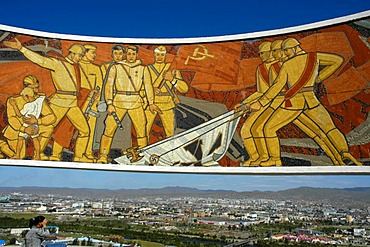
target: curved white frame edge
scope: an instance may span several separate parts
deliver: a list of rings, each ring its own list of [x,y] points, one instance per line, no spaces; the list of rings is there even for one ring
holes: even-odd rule
[[[365,11],[354,14],[322,21],[296,26],[265,31],[261,31],[242,34],[215,36],[206,37],[186,38],[121,38],[97,36],[89,36],[65,34],[46,32],[27,29],[9,26],[0,24],[0,30],[47,38],[61,39],[81,41],[98,42],[116,43],[139,44],[178,44],[201,43],[217,42],[239,40],[256,38],[260,38],[268,36],[278,35],[304,31],[346,22],[364,18],[370,17],[370,10]]]

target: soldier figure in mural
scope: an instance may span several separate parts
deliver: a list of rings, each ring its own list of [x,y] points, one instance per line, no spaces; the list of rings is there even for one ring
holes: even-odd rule
[[[108,74],[113,65],[123,61],[126,56],[126,50],[124,46],[120,45],[113,45],[111,49],[111,56],[112,60],[108,62],[104,62],[100,65],[100,69],[102,74],[102,86],[100,90],[101,91],[100,96],[100,100],[97,104],[96,107],[99,114],[100,115],[95,124],[94,136],[93,139],[92,148],[95,150],[100,148],[100,142],[104,129],[104,122],[106,118],[107,114],[107,104],[105,100],[105,94],[104,96],[105,86],[108,78]],[[123,125],[120,123],[120,129],[123,130]],[[123,136],[122,136],[114,137],[117,139]],[[117,141],[120,143],[121,145],[121,141]],[[113,143],[114,146],[114,140]]]
[[[282,66],[277,77],[271,87],[256,101],[250,104],[250,110],[259,112],[272,103],[278,96],[285,96],[282,104],[276,109],[273,112],[266,122],[263,130],[264,136],[256,136],[256,138],[266,138],[267,151],[269,159],[260,163],[259,166],[272,166],[281,164],[280,144],[277,135],[277,131],[286,125],[292,122],[302,114],[317,125],[323,131],[320,133],[315,133],[323,140],[328,139],[340,154],[342,161],[348,159],[357,165],[362,165],[349,152],[348,145],[344,136],[335,126],[329,114],[325,108],[315,96],[313,89],[315,83],[323,81],[333,74],[342,64],[343,58],[334,54],[318,52],[316,53],[307,53],[300,47],[300,43],[295,38],[287,38],[282,44],[282,48],[288,59]],[[319,66],[323,67],[319,73]],[[309,128],[313,131],[317,128]],[[306,121],[305,126],[309,125]]]
[[[147,67],[141,64],[141,60],[137,59],[138,53],[138,46],[127,46],[127,59],[121,63],[115,64],[110,69],[104,91],[105,100],[108,106],[108,115],[105,121],[105,127],[104,132],[101,138],[100,147],[100,155],[98,161],[100,163],[108,163],[108,157],[113,138],[116,130],[126,113],[129,115],[135,130],[137,139],[137,143],[139,147],[144,147],[147,145],[146,126],[146,119],[144,111],[144,107],[148,107],[151,112],[156,112],[161,113],[160,109],[154,103],[154,94],[150,74]],[[142,98],[141,91],[145,93]]]
[[[154,104],[158,106],[162,113],[159,115],[164,131],[166,138],[174,135],[175,127],[175,114],[174,107],[181,102],[175,92],[186,93],[188,90],[188,84],[183,79],[179,70],[170,70],[171,63],[166,62],[166,47],[161,45],[155,48],[154,53],[154,63],[148,65],[149,71],[151,75],[153,88],[155,93]],[[145,113],[147,121],[146,130],[149,144],[150,133],[155,119],[158,114],[146,108]]]
[[[90,133],[90,129],[84,114],[78,104],[78,96],[81,86],[80,68],[78,64],[85,52],[85,50],[83,46],[79,44],[74,44],[68,49],[69,53],[63,60],[41,55],[23,46],[21,42],[16,39],[16,41],[5,41],[3,42],[7,47],[18,50],[30,61],[50,71],[56,92],[51,96],[49,102],[50,106],[56,117],[56,121],[52,124],[55,128],[66,115],[67,118],[78,131],[78,136],[76,141],[75,150],[73,161],[79,162],[85,160],[84,156]],[[61,150],[53,150],[53,156],[60,155],[57,157],[59,161]]]
[[[260,44],[258,52],[262,62],[256,69],[256,77],[257,91],[242,101],[242,103],[235,106],[235,111],[248,111],[249,109],[247,108],[250,104],[258,99],[269,87],[269,79],[268,72],[271,65],[275,60],[271,54],[271,42],[267,41]],[[263,110],[251,113],[243,124],[241,128],[241,136],[243,140],[244,145],[247,150],[249,155],[249,159],[243,162],[242,166],[253,166],[256,161],[260,159],[260,155],[257,151],[257,148],[255,142],[256,138],[252,136],[251,130],[254,123],[259,116],[263,111]]]
[[[20,159],[20,154],[23,147],[23,143],[28,137],[32,138],[34,146],[34,152],[33,159],[40,160],[40,144],[38,138],[39,134],[38,133],[38,126],[37,121],[41,113],[42,106],[45,96],[41,96],[36,98],[34,91],[30,88],[24,88],[20,94],[23,98],[26,103],[21,110],[17,107],[15,99],[10,99],[9,103],[12,107],[17,117],[20,119],[23,117],[29,118],[32,116],[36,118],[36,123],[32,124],[23,123],[23,127],[35,126],[37,133],[33,135],[28,134],[20,131],[18,135],[18,140],[15,155],[12,157],[15,159]]]
[[[7,103],[7,113],[9,125],[6,126],[3,131],[6,142],[1,141],[0,152],[11,158],[22,159],[26,157],[25,139],[31,135],[34,141],[35,151],[34,159],[48,160],[48,157],[44,155],[44,150],[49,141],[49,140],[54,128],[52,124],[56,121],[56,116],[46,102],[46,96],[38,92],[39,87],[39,83],[36,77],[32,75],[27,75],[23,80],[23,85],[24,87],[20,95],[15,95],[8,98]],[[38,109],[28,107],[30,103],[38,104]],[[32,111],[26,116],[25,112],[26,108]]]
[[[251,162],[242,164],[244,166],[271,166],[269,165],[282,166],[281,162],[275,162],[275,164],[269,164],[265,162],[269,160],[269,154],[267,149],[266,138],[264,138],[264,127],[274,111],[281,106],[284,101],[284,96],[279,94],[265,109],[259,111],[259,115],[250,126],[250,130],[256,148],[255,151],[259,155],[259,159],[255,159]],[[336,149],[333,146],[319,126],[304,114],[301,114],[292,122],[317,143],[326,153],[332,161],[334,165],[345,165]],[[281,47],[283,40],[275,40],[271,45],[271,53],[274,59],[269,69],[269,84],[272,85],[278,74],[284,61],[288,60],[286,55],[282,52]],[[286,87],[282,89],[283,94],[288,88]]]
[[[96,123],[99,116],[100,116],[97,109],[97,104],[100,99],[103,82],[102,72],[99,66],[93,63],[96,57],[97,53],[96,54],[97,46],[89,44],[85,44],[84,46],[86,50],[85,54],[80,61],[80,65],[82,73],[82,78],[81,87],[89,89],[89,94],[82,108],[89,125],[90,129],[90,134],[88,143],[85,154],[89,161],[95,161],[95,158],[93,154],[93,142]]]
[[[112,46],[112,54],[111,52],[112,61],[108,62],[106,62],[100,65],[103,76],[103,78],[106,78],[107,72],[109,72],[110,69],[115,63],[123,61],[125,58],[126,51],[124,46],[120,45],[116,45]]]
[[[345,165],[340,155],[328,138],[318,125],[309,118],[302,112],[293,122],[293,124],[303,131],[308,136],[314,140],[324,151],[327,155],[332,161],[334,165]],[[269,106],[260,116],[255,122],[252,129],[252,136],[264,136],[264,127],[267,121],[275,110],[284,102],[284,95],[277,95]],[[283,40],[275,40],[272,44],[272,53],[275,59],[275,61],[270,68],[269,75],[271,84],[274,82],[279,72],[284,61],[286,61],[288,57],[284,53],[281,48]],[[256,145],[263,158],[260,162],[255,163],[259,165],[262,164],[262,167],[265,163],[264,162],[268,160],[269,156],[267,149],[265,138],[257,138],[256,141]],[[282,90],[282,94],[289,88],[285,87]]]
[[[108,78],[108,74],[113,65],[123,61],[125,57],[126,52],[125,47],[124,47],[120,45],[116,45],[112,46],[112,54],[111,52],[112,61],[103,63],[100,66],[101,71],[103,80],[102,83],[101,93],[100,102],[98,102],[97,107],[97,108],[100,113],[108,111],[107,110],[107,105],[105,99],[104,90],[105,92],[105,86]],[[102,122],[101,123],[101,119],[96,126],[100,126]],[[94,138],[98,137],[96,136],[96,134]]]
[[[96,104],[93,103],[98,100],[100,95],[100,89],[102,86],[102,76],[99,65],[92,64],[96,56],[96,46],[89,44],[85,44],[83,47],[85,51],[83,56],[79,62],[79,66],[81,81],[80,88],[78,92],[78,105],[82,110],[89,125],[90,131],[90,135],[88,138],[88,142],[85,154],[82,157],[79,161],[82,162],[94,162],[94,157],[92,152],[93,132],[94,134],[96,120],[99,115],[96,109]],[[63,147],[68,149],[76,139],[78,133],[71,123],[65,117],[56,128],[53,135],[54,139],[53,150],[53,154],[50,159],[56,161],[61,160]]]

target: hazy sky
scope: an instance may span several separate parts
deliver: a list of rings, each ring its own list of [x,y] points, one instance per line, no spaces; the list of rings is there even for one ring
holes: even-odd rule
[[[151,1],[147,0],[131,1],[108,0],[99,2],[82,0],[78,1],[66,0],[62,1],[7,1],[2,3],[1,7],[0,24],[36,30],[59,33],[111,37],[148,38],[169,38],[214,36],[255,32],[307,24],[370,10],[370,1],[360,0],[324,0],[297,1],[289,0],[285,1],[235,0],[221,1],[199,0],[175,1],[171,0]],[[257,190],[278,190],[302,186],[323,187],[337,187],[337,188],[370,186],[370,176],[287,176],[213,175],[164,174],[71,170],[65,169],[10,167],[0,166],[0,186],[47,186],[84,188],[158,188],[166,186],[184,186],[202,189],[229,189],[238,191]]]

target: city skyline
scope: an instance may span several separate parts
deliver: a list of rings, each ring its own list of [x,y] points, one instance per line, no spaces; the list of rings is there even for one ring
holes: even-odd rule
[[[19,4],[12,6],[9,2],[2,4],[7,11],[0,18],[0,24],[57,33],[111,37],[161,38],[214,36],[254,32],[307,24],[352,14],[370,9],[370,4],[363,1],[318,1],[314,0],[304,6],[292,3],[286,8],[275,1],[265,1],[262,7],[258,1],[228,1],[227,4],[208,1],[188,1],[186,5],[169,1],[160,1],[154,4],[150,1],[142,1],[138,3],[126,3],[119,12],[120,1],[106,1],[107,6],[99,7],[85,1],[73,2],[68,0],[61,6],[54,3],[43,4],[44,1],[22,2],[23,8],[19,8]],[[94,171],[42,168],[11,167],[1,166],[0,173],[3,178],[0,182],[0,186],[39,186],[46,187],[52,184],[57,187],[92,188],[109,188],[113,189],[128,188],[159,188],[169,186],[180,186],[204,189],[230,189],[238,191],[255,190],[278,190],[303,186],[341,188],[370,186],[369,176],[354,175],[298,176],[222,175],[186,174],[164,174]],[[73,12],[79,18],[64,18],[73,17]]]

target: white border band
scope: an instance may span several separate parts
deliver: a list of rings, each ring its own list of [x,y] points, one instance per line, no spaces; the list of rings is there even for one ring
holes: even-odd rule
[[[71,162],[40,161],[34,160],[19,160],[5,159],[1,161],[0,166],[25,167],[52,168],[75,169],[102,171],[125,172],[142,172],[159,173],[206,174],[251,175],[370,175],[370,166],[303,166],[277,167],[215,167],[198,167],[200,166],[184,167],[156,166],[127,165],[111,164],[83,163]]]

